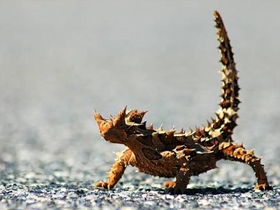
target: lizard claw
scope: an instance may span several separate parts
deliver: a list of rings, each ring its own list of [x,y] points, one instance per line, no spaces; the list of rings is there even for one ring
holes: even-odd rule
[[[163,183],[163,187],[168,188],[174,188],[176,185],[176,183],[172,181],[167,181]]]
[[[184,189],[184,190],[177,186],[175,182],[169,181],[168,181],[163,184],[164,186],[165,187],[166,187],[168,192],[173,195],[176,195],[185,193],[186,189]]]
[[[110,190],[113,186],[112,186],[106,181],[102,182],[97,182],[94,184],[96,188],[98,188]]]
[[[268,190],[272,190],[273,188],[267,183],[263,183],[265,184],[256,184],[256,187],[255,185],[254,190],[259,191],[257,190],[263,191]]]

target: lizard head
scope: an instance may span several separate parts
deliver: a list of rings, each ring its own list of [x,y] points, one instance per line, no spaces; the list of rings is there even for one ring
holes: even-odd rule
[[[110,119],[106,119],[102,117],[99,113],[95,112],[94,116],[99,128],[100,132],[100,133],[106,141],[108,141],[112,143],[116,143],[123,144],[126,139],[127,139],[126,128],[127,127],[125,122],[126,110],[126,106],[124,109],[120,111],[116,118],[111,117]]]
[[[143,125],[141,123],[142,119],[146,112],[143,111],[133,110],[126,114],[126,107],[122,110],[121,110],[115,118],[111,117],[110,119],[106,119],[102,117],[99,113],[95,112],[94,116],[99,128],[100,132],[100,133],[106,141],[108,141],[112,143],[125,144],[126,141],[129,135],[132,134],[135,129],[141,125]]]

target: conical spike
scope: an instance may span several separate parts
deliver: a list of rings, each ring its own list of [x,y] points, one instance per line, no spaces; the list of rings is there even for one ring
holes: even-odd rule
[[[186,131],[182,128],[179,133],[180,134],[184,134],[185,132]]]
[[[216,115],[219,120],[220,118],[220,117],[218,113],[215,113],[215,115]]]
[[[120,111],[114,120],[113,125],[116,126],[121,126],[125,125],[125,121],[126,113],[127,106],[125,106],[123,110]]]
[[[146,125],[147,121],[145,121],[141,123],[141,127],[144,126],[142,127],[146,128]]]
[[[254,150],[250,150],[249,149],[248,154],[253,155],[254,155]]]
[[[167,131],[166,130],[166,135],[169,136],[173,136],[175,132],[175,130],[171,129]]]
[[[98,122],[105,121],[107,120],[101,116],[97,111],[94,111],[94,117],[98,124],[100,123]]]
[[[103,126],[109,122],[98,113],[97,114],[96,110],[94,115],[95,121],[96,121],[100,131],[101,131]]]
[[[161,126],[156,130],[158,131],[161,132],[159,131],[164,131],[163,128],[163,124],[161,124]]]
[[[196,135],[199,136],[200,135],[200,131],[199,127],[196,127]]]
[[[139,111],[139,119],[140,123],[139,121],[140,124],[144,116],[147,112],[148,111]]]
[[[138,123],[139,124],[141,123],[144,116],[147,112],[147,111],[132,110],[126,114],[126,120],[130,122]]]
[[[203,136],[206,136],[205,129],[204,125],[201,130],[202,131],[200,131]]]
[[[149,127],[148,125],[146,129],[149,130],[154,130],[153,125],[154,124],[150,124]]]
[[[114,118],[111,114],[110,116],[110,121],[113,122],[114,120]]]

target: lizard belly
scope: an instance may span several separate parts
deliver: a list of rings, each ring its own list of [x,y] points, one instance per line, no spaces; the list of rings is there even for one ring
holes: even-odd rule
[[[141,172],[155,176],[164,177],[168,178],[175,177],[178,170],[175,166],[169,165],[164,165],[166,166],[160,165],[156,165],[156,163],[153,163],[153,165],[148,165],[150,166],[145,165],[145,166],[140,165],[136,166],[139,170],[139,172]]]
[[[131,164],[133,166],[138,168],[140,173],[141,172],[156,176],[169,178],[171,177],[175,177],[177,172],[180,167],[180,163],[176,157],[172,155],[167,155],[163,154],[164,153],[163,151],[162,155],[159,159],[150,159],[142,155],[140,156],[135,155],[135,162]]]
[[[188,164],[191,171],[192,175],[198,175],[202,173],[204,173],[212,169],[213,169],[217,168],[216,163],[218,160],[216,156],[212,154],[209,154],[208,157],[205,157],[206,154],[202,155],[199,155],[193,158]]]

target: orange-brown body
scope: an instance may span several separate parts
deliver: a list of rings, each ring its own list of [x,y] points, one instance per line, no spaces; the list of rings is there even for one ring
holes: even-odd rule
[[[124,172],[126,167],[130,165],[138,168],[140,172],[156,176],[171,178],[176,176],[176,182],[167,182],[163,185],[170,188],[175,193],[183,193],[186,189],[188,183],[191,176],[206,172],[211,169],[216,168],[216,162],[223,159],[242,162],[251,166],[255,173],[257,180],[256,189],[264,190],[271,189],[268,183],[265,172],[259,158],[255,156],[253,151],[244,150],[243,144],[239,145],[233,141],[232,136],[233,130],[236,126],[236,123],[239,100],[239,90],[237,72],[230,44],[225,27],[219,14],[216,10],[214,14],[221,56],[223,83],[220,108],[216,113],[217,117],[208,123],[207,127],[198,128],[194,131],[185,132],[184,130],[177,132],[173,129],[165,131],[161,128],[156,130],[151,126],[147,126],[142,120],[146,112],[137,110],[133,110],[127,113],[125,108],[120,112],[116,118],[106,119],[99,114],[95,112],[95,119],[99,127],[100,133],[106,141],[113,143],[124,144],[127,148],[126,150],[117,154],[117,159],[111,169],[109,176],[109,180],[105,182],[97,182],[95,186],[110,189],[114,187]]]

